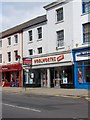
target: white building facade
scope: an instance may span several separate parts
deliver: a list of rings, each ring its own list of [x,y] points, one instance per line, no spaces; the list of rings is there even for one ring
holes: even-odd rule
[[[7,30],[3,32],[2,32],[0,40],[0,83],[4,85],[2,86],[9,86],[11,85],[12,87],[12,83],[14,83],[13,85],[17,86],[21,86],[22,84],[21,80],[22,78],[22,32],[15,30],[15,28],[14,28]]]
[[[57,2],[53,3],[52,3],[44,7],[46,9],[47,21],[46,25],[41,28],[43,28],[42,33],[42,40],[37,41],[37,28],[41,26],[39,26],[34,28],[34,27],[25,31],[23,35],[24,35],[23,39],[26,46],[28,46],[23,50],[28,52],[28,48],[35,50],[33,55],[31,55],[32,61],[32,70],[31,70],[35,78],[29,78],[29,83],[35,79],[36,81],[30,83],[34,84],[35,82],[35,86],[48,87],[73,87],[74,83],[73,78],[73,62],[71,49],[73,46],[72,47],[73,37],[73,21],[69,21],[73,19],[73,12],[70,10],[73,9],[73,4],[72,2],[68,3]],[[34,38],[33,42],[29,42],[31,43],[29,44],[26,43],[26,37],[27,39],[28,41],[28,35],[26,36],[26,35],[29,30],[33,32],[33,37],[35,34],[36,39]],[[39,55],[37,52],[38,45],[42,47],[42,51]],[[68,13],[70,13],[70,17],[68,17]],[[28,55],[27,54],[25,51],[26,55]],[[59,15],[60,12],[60,17]],[[38,79],[38,84],[37,82]],[[30,77],[30,74],[29,75]],[[37,84],[39,85],[36,85]]]
[[[31,55],[26,57],[32,58],[32,67],[30,70],[28,77],[28,84],[31,84],[31,86],[52,87],[69,88],[74,88],[72,87],[79,88],[88,88],[89,84],[89,82],[86,83],[84,82],[82,84],[77,81],[79,81],[77,76],[79,76],[79,75],[76,71],[75,54],[74,50],[79,49],[79,47],[82,49],[86,47],[86,49],[88,49],[89,39],[88,41],[84,41],[83,38],[84,34],[83,32],[83,28],[84,24],[89,24],[86,26],[89,26],[90,22],[88,18],[89,18],[90,14],[88,13],[90,12],[84,13],[85,9],[87,10],[88,8],[90,11],[89,5],[90,7],[90,3],[89,1],[85,2],[81,0],[61,0],[63,1],[54,2],[43,7],[46,9],[47,22],[43,28],[42,33],[43,39],[42,39],[38,41],[37,34],[37,28],[41,26],[35,26],[32,28],[28,29],[25,31],[24,32],[24,39],[28,39],[26,36],[26,35],[29,30],[33,32],[33,36],[34,36],[33,40],[34,41],[27,44],[25,40],[24,40],[26,48],[28,48],[28,49],[23,49],[27,51],[26,54],[27,55],[28,50],[29,52],[29,47],[31,49],[35,52]],[[41,51],[42,52],[38,54],[38,48],[40,45],[42,49]],[[90,69],[88,67],[87,70],[87,75]],[[82,79],[85,81],[86,77]],[[83,67],[83,71],[81,72],[85,71]],[[84,75],[85,77],[85,73],[83,73]],[[29,77],[32,76],[34,77]],[[85,86],[83,85],[86,84]]]

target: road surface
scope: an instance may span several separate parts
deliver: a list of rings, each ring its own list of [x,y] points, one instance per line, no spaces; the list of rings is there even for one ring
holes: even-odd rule
[[[5,118],[73,118],[74,120],[79,118],[83,118],[80,120],[84,120],[84,118],[88,118],[88,101],[82,98],[72,98],[68,97],[52,96],[35,95],[23,94],[8,93],[4,93],[2,97],[2,117]]]

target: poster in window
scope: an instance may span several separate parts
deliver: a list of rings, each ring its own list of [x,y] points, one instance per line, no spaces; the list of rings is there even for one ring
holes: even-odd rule
[[[78,81],[79,83],[83,83],[82,77],[82,73],[81,69],[78,69]]]
[[[67,84],[67,77],[63,77],[63,84]]]

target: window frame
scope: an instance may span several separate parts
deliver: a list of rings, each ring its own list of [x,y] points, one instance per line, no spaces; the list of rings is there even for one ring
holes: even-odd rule
[[[0,48],[2,48],[2,40],[0,40]]]
[[[11,44],[11,37],[8,37],[8,46],[12,45]]]
[[[2,63],[2,54],[0,54],[0,63]]]
[[[18,61],[17,54],[18,56],[18,50],[15,50],[14,53],[15,57],[15,61]]]
[[[34,49],[30,49],[28,50],[29,54],[29,55],[33,55],[33,50]],[[31,52],[32,54],[30,54]]]
[[[89,31],[90,27],[89,29],[90,24],[90,22],[84,24],[82,24],[83,30],[83,43],[90,43],[90,38],[89,40],[90,36],[89,38],[90,34],[90,29]],[[87,28],[87,32],[85,32],[85,25],[88,25],[89,23],[89,26]],[[85,39],[85,35],[87,34],[87,39]]]
[[[56,21],[58,22],[63,21],[64,17],[63,13],[63,7],[62,7],[56,10]],[[62,9],[62,12],[59,11],[61,11]]]
[[[38,50],[38,54],[42,54],[42,47],[37,48]]]
[[[11,62],[11,52],[7,52],[8,56],[8,62]]]
[[[32,42],[33,40],[33,34],[31,29],[29,32],[28,30],[29,38],[29,42]],[[30,35],[30,33],[31,33],[31,34]]]
[[[61,48],[64,47],[64,29],[58,31],[56,31],[56,34],[57,34],[57,48]],[[63,33],[62,38],[60,34],[61,34],[61,31]],[[62,45],[60,45],[61,43]],[[63,41],[61,42],[61,41]],[[61,38],[60,37],[61,37]],[[62,43],[63,42],[63,43]]]
[[[41,40],[42,38],[42,27],[38,27],[37,29],[38,35],[38,40]]]
[[[83,14],[88,13],[90,13],[90,1],[86,2],[82,2],[82,12]],[[87,8],[87,12],[86,10]],[[88,6],[85,6],[86,5]]]
[[[15,44],[18,44],[18,35],[16,34],[15,36],[14,34]]]

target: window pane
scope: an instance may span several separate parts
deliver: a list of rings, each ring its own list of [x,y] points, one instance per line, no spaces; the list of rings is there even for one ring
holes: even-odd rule
[[[29,41],[32,41],[32,31],[33,30],[29,31]]]
[[[87,13],[90,12],[90,1],[85,1],[87,2],[83,2],[83,13]]]
[[[11,60],[11,52],[8,52],[8,62],[12,61]]]
[[[85,74],[84,73],[85,77],[84,75],[86,82],[90,82],[90,66],[85,66],[84,72]]]
[[[42,47],[41,47],[39,48],[38,49],[38,54],[42,53]]]
[[[0,63],[2,63],[2,54],[0,54]]]
[[[63,20],[63,8],[61,8],[57,10],[57,21],[59,21]]]
[[[78,81],[79,83],[83,83],[82,71],[82,67],[79,67],[78,70]]]
[[[33,55],[33,50],[31,50],[33,49],[29,50],[29,55]]]
[[[18,35],[15,35],[15,43],[18,43]]]
[[[8,38],[8,45],[11,45],[11,38]]]
[[[38,39],[42,38],[42,28],[41,27],[37,29],[38,31]]]
[[[2,47],[2,40],[0,40],[0,47]]]
[[[84,33],[83,34],[84,42],[90,42],[90,23],[87,23],[83,25]]]
[[[61,47],[64,46],[64,30],[60,30],[62,31],[58,31],[57,34],[57,47]]]
[[[18,59],[18,51],[16,51],[18,50],[14,51],[15,55],[15,61],[19,60]]]

